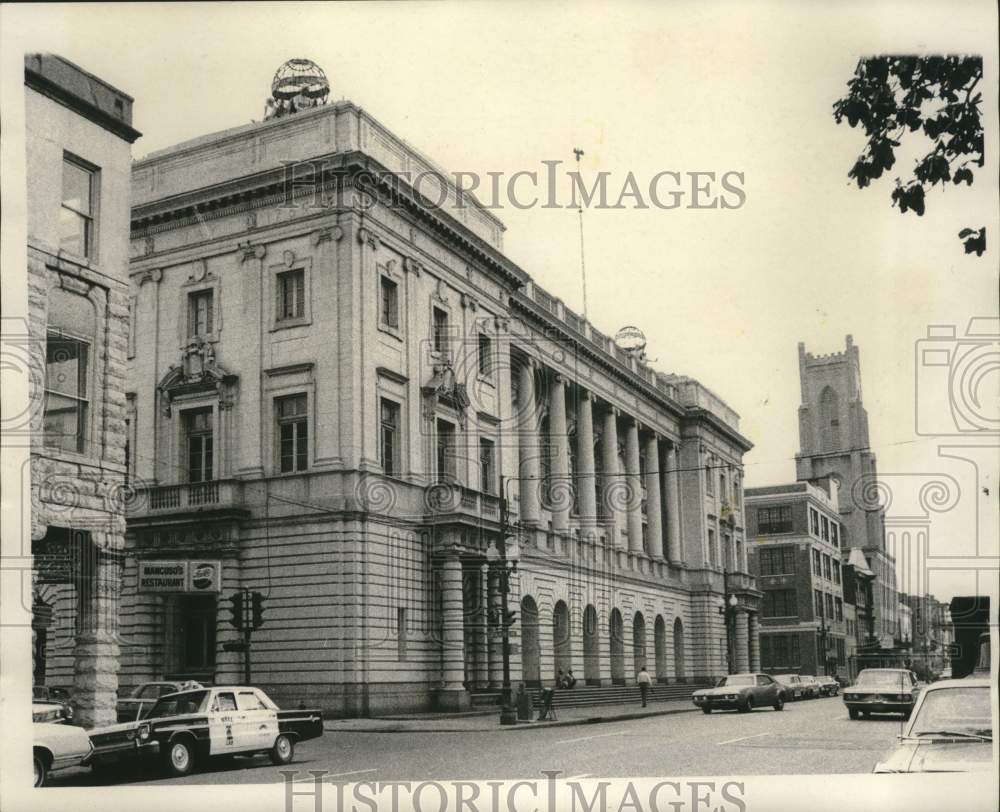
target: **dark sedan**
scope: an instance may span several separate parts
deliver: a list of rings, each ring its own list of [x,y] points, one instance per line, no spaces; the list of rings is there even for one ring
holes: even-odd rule
[[[782,711],[784,704],[784,690],[773,678],[765,674],[751,673],[731,675],[721,678],[714,688],[697,690],[692,695],[692,702],[706,714],[719,709],[733,709],[743,712],[751,711],[754,707],[769,706],[778,711]]]
[[[909,718],[920,690],[915,676],[911,671],[903,669],[865,669],[859,675],[854,685],[844,691],[843,698],[851,719],[857,719],[859,715],[865,717],[872,713],[886,713],[901,714],[905,719]]]

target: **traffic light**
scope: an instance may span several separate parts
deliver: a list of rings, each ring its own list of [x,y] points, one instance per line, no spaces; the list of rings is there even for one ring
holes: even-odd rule
[[[263,625],[263,609],[264,597],[262,593],[255,591],[251,594],[252,616],[252,629],[256,630]]]
[[[230,623],[239,630],[243,630],[244,626],[243,620],[244,618],[244,594],[242,590],[233,593],[228,599],[231,604],[231,612]]]

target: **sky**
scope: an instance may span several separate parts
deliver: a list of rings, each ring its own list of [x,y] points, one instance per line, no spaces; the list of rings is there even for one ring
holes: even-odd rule
[[[589,320],[605,333],[636,324],[648,338],[647,354],[657,369],[696,377],[741,414],[741,430],[756,444],[745,459],[747,487],[793,481],[798,440],[798,341],[814,354],[841,351],[848,333],[860,348],[863,395],[880,472],[893,497],[887,513],[890,528],[916,526],[925,513],[931,538],[926,554],[900,550],[902,587],[943,597],[995,589],[998,548],[998,436],[953,431],[947,375],[920,363],[929,325],[950,325],[963,337],[971,317],[997,316],[997,256],[991,231],[983,258],[963,255],[958,230],[997,224],[997,74],[995,5],[987,2],[854,4],[681,2],[670,4],[533,4],[195,5],[2,7],[5,44],[59,53],[135,97],[136,157],[189,138],[261,119],[274,70],[291,57],[309,57],[326,70],[334,99],[349,98],[449,172],[544,172],[543,160],[573,162],[573,148],[581,148],[584,178],[606,170],[615,198],[630,171],[642,185],[658,172],[742,172],[745,203],[736,209],[659,209],[587,210],[584,216]],[[933,190],[922,218],[890,208],[891,178],[910,169],[917,152],[902,147],[897,168],[864,191],[850,184],[846,174],[863,145],[862,133],[835,123],[830,111],[862,55],[883,53],[978,52],[986,58],[987,162],[972,188]],[[578,221],[575,209],[501,206],[506,254],[573,309],[582,310]],[[980,353],[980,414],[996,413],[1000,383],[997,338],[947,342],[957,359]],[[19,58],[6,48],[4,71],[19,71]],[[915,430],[919,410],[930,424]]]

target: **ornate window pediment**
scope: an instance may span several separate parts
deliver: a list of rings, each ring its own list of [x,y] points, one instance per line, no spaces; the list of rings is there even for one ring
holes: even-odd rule
[[[170,417],[172,402],[180,397],[215,392],[224,408],[230,406],[239,377],[232,374],[216,362],[214,346],[210,343],[199,339],[186,346],[182,351],[181,363],[172,365],[158,385],[157,389],[161,396],[163,413]]]

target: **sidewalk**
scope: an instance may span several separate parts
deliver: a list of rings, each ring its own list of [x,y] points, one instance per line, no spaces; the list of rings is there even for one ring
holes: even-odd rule
[[[386,717],[328,720],[324,721],[324,730],[330,732],[406,733],[411,732],[440,733],[507,732],[535,730],[552,727],[559,727],[629,720],[691,712],[699,710],[688,700],[652,702],[645,709],[638,704],[614,704],[577,708],[556,708],[558,721],[532,722],[506,726],[499,725],[499,708],[460,714],[435,714],[403,715]]]

